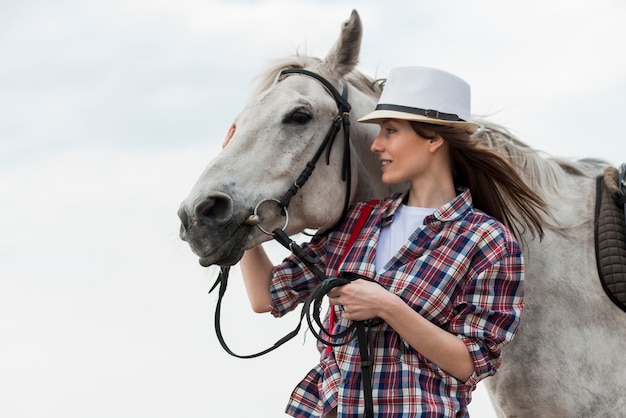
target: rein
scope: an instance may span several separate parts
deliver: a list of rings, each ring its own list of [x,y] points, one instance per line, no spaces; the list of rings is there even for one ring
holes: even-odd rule
[[[214,320],[216,333],[221,346],[229,354],[237,358],[248,359],[261,356],[278,348],[298,334],[305,317],[311,332],[319,341],[328,346],[341,346],[357,338],[360,352],[363,388],[365,399],[365,417],[373,417],[373,405],[371,383],[373,362],[370,355],[372,333],[365,328],[378,325],[372,321],[354,321],[344,330],[335,334],[332,329],[325,329],[320,318],[321,305],[324,296],[335,287],[344,285],[359,278],[372,280],[355,274],[343,273],[337,278],[329,278],[315,264],[318,260],[308,257],[299,245],[289,238],[285,231],[288,225],[288,207],[291,200],[304,185],[311,175],[318,161],[326,149],[325,163],[329,166],[331,150],[339,130],[343,127],[344,145],[341,172],[341,178],[346,184],[344,204],[340,221],[344,217],[349,207],[351,187],[351,166],[349,142],[350,136],[350,114],[351,106],[348,101],[348,88],[345,82],[341,93],[327,80],[318,74],[304,69],[295,68],[281,71],[279,78],[290,75],[302,75],[311,77],[320,82],[333,97],[337,105],[338,112],[318,149],[294,183],[280,200],[270,198],[260,201],[256,206],[253,213],[245,222],[251,225],[255,225],[263,232],[270,235],[283,246],[294,253],[320,281],[306,300],[301,310],[299,322],[295,329],[277,341],[270,347],[254,354],[240,355],[233,352],[225,342],[221,328],[221,306],[226,289],[230,267],[222,265],[217,279],[209,291],[210,294],[219,284],[218,297]],[[286,219],[284,226],[269,232],[261,227],[258,212],[259,205],[267,201],[273,201],[277,203]],[[315,331],[314,322],[321,331]],[[341,340],[338,342],[329,341],[330,339]],[[352,232],[358,234],[361,230]]]

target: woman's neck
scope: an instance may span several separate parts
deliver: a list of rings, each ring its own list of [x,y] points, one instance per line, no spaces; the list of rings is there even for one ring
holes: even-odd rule
[[[456,197],[456,191],[452,177],[444,178],[429,179],[422,181],[413,181],[411,184],[406,205],[411,206],[429,208],[437,208],[447,203]]]

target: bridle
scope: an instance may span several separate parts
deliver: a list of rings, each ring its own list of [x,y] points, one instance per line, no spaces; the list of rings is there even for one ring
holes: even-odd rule
[[[292,198],[306,182],[312,173],[316,165],[324,150],[327,149],[325,161],[328,166],[330,163],[330,155],[336,137],[341,127],[343,127],[344,145],[341,172],[341,178],[346,184],[346,190],[341,219],[345,214],[348,208],[350,201],[351,179],[351,167],[349,142],[350,136],[350,114],[351,106],[348,101],[348,85],[344,83],[341,95],[337,90],[329,81],[316,73],[303,69],[290,69],[284,70],[279,74],[283,77],[292,74],[299,74],[311,77],[320,82],[333,97],[337,105],[338,111],[325,137],[312,159],[308,162],[298,178],[282,198],[279,203],[280,207],[286,210]]]
[[[259,201],[255,207],[253,213],[245,222],[251,225],[255,225],[266,234],[274,236],[274,232],[267,231],[260,224],[260,218],[258,214],[259,207],[266,202],[276,202],[285,218],[285,225],[280,229],[285,230],[288,224],[288,207],[291,200],[305,184],[313,172],[324,151],[326,150],[325,162],[329,166],[331,151],[339,130],[343,127],[344,144],[341,171],[341,178],[346,184],[342,214],[339,219],[343,218],[347,211],[350,202],[351,182],[350,137],[350,114],[351,106],[348,101],[348,87],[344,82],[341,94],[328,80],[318,74],[311,71],[299,68],[281,70],[278,80],[282,80],[285,76],[296,74],[311,77],[320,82],[335,100],[338,110],[324,138],[312,158],[307,162],[305,167],[296,180],[283,196],[279,199],[269,198]]]
[[[230,266],[221,266],[218,278],[209,291],[210,294],[219,284],[218,297],[215,314],[215,328],[218,339],[223,349],[232,356],[244,359],[259,357],[276,349],[296,336],[299,332],[304,318],[314,336],[326,345],[339,346],[358,338],[362,367],[364,391],[367,417],[373,416],[373,406],[371,386],[371,364],[369,349],[371,342],[366,339],[371,337],[371,332],[366,334],[364,321],[356,321],[340,333],[335,334],[330,330],[325,329],[320,318],[321,303],[323,298],[332,288],[346,284],[353,280],[364,277],[355,277],[348,274],[335,278],[329,278],[315,265],[317,261],[306,255],[300,246],[288,237],[286,230],[289,220],[288,207],[291,200],[309,179],[322,155],[326,151],[325,163],[329,166],[332,147],[340,129],[343,128],[344,144],[341,171],[341,179],[346,183],[344,203],[341,216],[338,222],[344,217],[350,204],[351,184],[350,135],[350,114],[351,106],[348,101],[348,88],[345,82],[341,93],[325,78],[314,72],[300,68],[281,70],[278,81],[289,75],[301,75],[311,77],[321,83],[335,100],[338,110],[322,142],[294,183],[280,199],[266,198],[257,203],[252,214],[245,222],[250,225],[256,226],[263,232],[271,236],[282,245],[293,252],[311,271],[320,281],[302,307],[299,323],[296,328],[265,350],[249,355],[240,355],[233,352],[225,342],[221,329],[221,304],[226,290]],[[269,232],[260,225],[259,207],[266,202],[275,202],[280,208],[285,220],[284,226]],[[333,342],[323,336],[333,339],[340,339],[340,342]],[[314,328],[314,322],[320,328],[318,333]]]

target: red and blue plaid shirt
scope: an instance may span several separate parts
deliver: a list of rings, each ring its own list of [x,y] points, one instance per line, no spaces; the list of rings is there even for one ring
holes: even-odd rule
[[[390,327],[384,323],[373,329],[373,386],[374,412],[377,417],[466,417],[471,394],[480,380],[495,373],[501,362],[501,348],[513,339],[518,327],[523,306],[523,260],[520,248],[512,233],[495,219],[473,208],[470,192],[464,188],[457,197],[425,218],[423,226],[414,231],[407,242],[380,272],[376,272],[374,258],[381,229],[389,224],[402,201],[403,195],[395,195],[377,204],[351,248],[345,248],[357,219],[365,203],[354,204],[338,229],[326,235],[317,235],[303,246],[306,252],[318,257],[328,277],[337,277],[340,271],[354,272],[374,279],[388,290],[398,295],[410,306],[428,320],[456,336],[466,344],[474,363],[474,372],[467,382],[460,382],[417,352]],[[286,412],[295,417],[323,416],[336,406],[340,417],[362,417],[364,412],[358,343],[354,340],[346,345],[334,348],[328,354],[320,345],[321,361],[293,391]],[[319,281],[293,254],[275,268],[271,289],[273,298],[272,315],[282,316],[304,301]],[[341,318],[336,325],[335,333],[349,323]]]

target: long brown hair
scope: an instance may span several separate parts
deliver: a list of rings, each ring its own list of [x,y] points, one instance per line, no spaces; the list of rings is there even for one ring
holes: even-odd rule
[[[546,213],[546,204],[542,198],[527,185],[518,173],[512,162],[503,155],[473,139],[469,133],[452,126],[411,122],[412,129],[422,137],[428,139],[433,139],[440,135],[448,144],[455,185],[467,187],[472,195],[474,207],[492,216],[501,222],[512,231],[521,241],[522,235],[527,229],[535,237],[543,238],[544,234],[541,219],[541,212]]]

